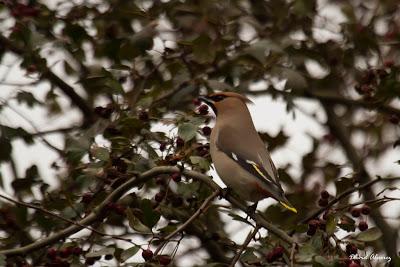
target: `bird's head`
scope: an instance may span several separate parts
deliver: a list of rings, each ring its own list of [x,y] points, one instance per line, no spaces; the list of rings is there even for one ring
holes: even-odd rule
[[[219,110],[232,108],[236,107],[241,104],[252,103],[252,101],[246,97],[238,93],[232,92],[217,92],[219,93],[215,93],[204,96],[200,96],[199,99],[204,102],[211,107],[216,115],[217,115]]]

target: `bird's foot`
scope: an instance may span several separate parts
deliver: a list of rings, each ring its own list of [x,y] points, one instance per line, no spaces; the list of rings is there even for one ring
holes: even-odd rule
[[[220,196],[219,194],[219,199],[226,198],[228,194],[232,193],[231,192],[231,189],[227,187],[225,189],[224,187],[221,191]]]

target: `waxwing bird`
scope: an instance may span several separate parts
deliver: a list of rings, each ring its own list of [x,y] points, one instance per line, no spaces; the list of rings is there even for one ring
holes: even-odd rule
[[[288,201],[280,184],[278,174],[270,155],[254,126],[250,113],[246,105],[250,100],[244,96],[233,92],[221,92],[205,96],[198,97],[211,107],[216,115],[216,123],[212,131],[210,138],[210,152],[216,171],[227,187],[235,192],[244,200],[257,203],[261,199],[271,197],[278,201],[285,208],[296,213],[298,212]]]

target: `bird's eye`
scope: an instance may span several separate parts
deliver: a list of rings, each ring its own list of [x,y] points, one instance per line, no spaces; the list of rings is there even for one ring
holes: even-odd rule
[[[216,102],[218,102],[224,99],[226,97],[223,95],[214,95],[213,97],[212,95],[212,100]]]

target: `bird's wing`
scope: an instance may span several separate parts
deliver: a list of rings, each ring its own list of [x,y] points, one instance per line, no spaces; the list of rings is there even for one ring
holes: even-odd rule
[[[263,143],[257,133],[255,132],[256,136],[250,136],[244,140],[238,136],[237,131],[229,127],[225,127],[219,131],[215,141],[218,149],[223,152],[229,157],[234,160],[244,169],[259,179],[263,182],[268,184],[272,183],[280,188],[281,188],[278,181],[278,173]],[[247,147],[247,149],[238,150],[237,142],[244,143]]]

